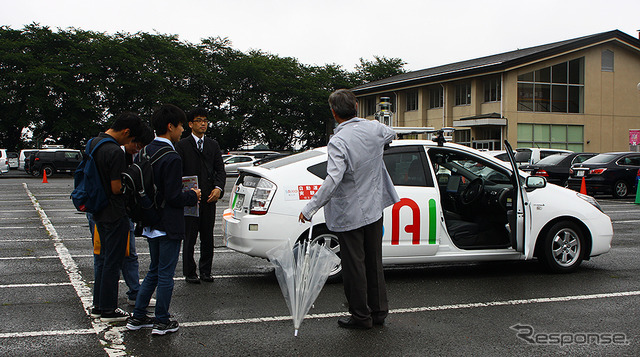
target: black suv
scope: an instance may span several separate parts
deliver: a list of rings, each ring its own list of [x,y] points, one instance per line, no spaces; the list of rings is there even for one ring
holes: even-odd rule
[[[43,172],[46,172],[47,178],[57,173],[67,173],[72,174],[82,160],[82,154],[79,150],[65,149],[44,149],[33,153],[30,157],[30,164],[29,171],[32,175],[37,177],[43,175]]]

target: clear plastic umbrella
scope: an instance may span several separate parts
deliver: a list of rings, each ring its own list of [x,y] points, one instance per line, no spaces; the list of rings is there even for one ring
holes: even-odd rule
[[[288,241],[268,251],[267,256],[275,267],[275,273],[287,305],[292,316],[294,324],[294,336],[297,336],[302,321],[315,301],[326,281],[331,270],[339,263],[340,259],[336,254],[323,245],[312,241],[312,225],[309,230],[309,240],[295,245],[292,249],[290,241]]]

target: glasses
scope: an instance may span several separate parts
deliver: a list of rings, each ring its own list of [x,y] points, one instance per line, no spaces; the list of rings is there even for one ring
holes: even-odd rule
[[[209,120],[205,119],[194,119],[193,122],[197,124],[208,124],[209,122]]]

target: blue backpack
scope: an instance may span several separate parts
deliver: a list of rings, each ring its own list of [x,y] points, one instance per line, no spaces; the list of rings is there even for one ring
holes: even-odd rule
[[[78,211],[91,213],[95,214],[104,209],[108,204],[108,195],[104,186],[93,156],[98,147],[104,143],[111,142],[118,145],[116,141],[111,138],[92,138],[87,144],[83,157],[83,159],[74,172],[74,189],[70,196],[74,205]],[[98,140],[91,150],[92,143],[94,139]]]

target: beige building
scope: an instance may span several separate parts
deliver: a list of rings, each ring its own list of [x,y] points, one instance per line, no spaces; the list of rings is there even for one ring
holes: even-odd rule
[[[381,97],[389,97],[392,104],[394,126],[416,127],[428,126],[436,128],[452,127],[456,129],[453,141],[480,149],[497,150],[503,149],[502,143],[505,138],[515,147],[547,147],[592,152],[629,151],[629,129],[640,129],[640,40],[617,30],[607,32],[437,67],[406,73],[352,88],[359,101],[359,116],[373,119]]]

